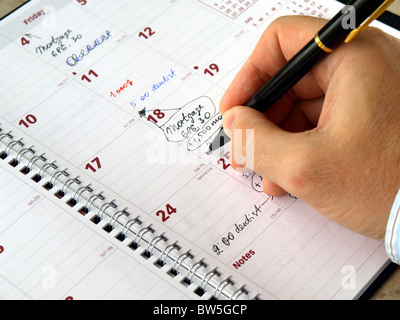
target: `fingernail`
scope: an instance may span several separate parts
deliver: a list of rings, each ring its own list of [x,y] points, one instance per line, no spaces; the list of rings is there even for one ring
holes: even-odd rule
[[[225,134],[231,138],[232,138],[232,127],[235,117],[235,113],[230,110],[226,112],[225,113],[223,117],[223,126]]]
[[[244,174],[248,173],[250,173],[253,171],[251,170],[246,167],[236,167],[235,170],[236,171],[240,173],[246,173]]]
[[[229,162],[234,170],[239,173],[250,173],[254,171],[252,170],[247,168],[247,167],[239,165],[235,163],[234,165],[233,160],[233,158],[231,154],[230,154],[229,158]]]

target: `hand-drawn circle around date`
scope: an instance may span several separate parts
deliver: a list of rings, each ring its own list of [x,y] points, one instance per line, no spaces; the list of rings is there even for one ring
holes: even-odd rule
[[[4,247],[0,245],[0,253],[1,255],[4,251]]]

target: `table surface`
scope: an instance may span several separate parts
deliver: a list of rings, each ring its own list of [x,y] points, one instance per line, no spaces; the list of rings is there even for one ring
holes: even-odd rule
[[[390,276],[376,292],[372,297],[373,300],[400,300],[400,268],[397,268],[395,272]],[[27,1],[23,0],[1,0],[0,5],[0,17],[4,16]],[[391,6],[389,10],[394,13],[400,15],[400,0],[396,0]]]

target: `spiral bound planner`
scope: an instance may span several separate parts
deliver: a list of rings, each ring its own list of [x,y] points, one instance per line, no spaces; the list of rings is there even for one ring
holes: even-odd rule
[[[293,195],[276,198],[262,193],[262,178],[253,172],[237,173],[229,165],[229,144],[217,152],[207,154],[208,146],[223,123],[217,104],[233,77],[248,57],[266,27],[277,17],[290,14],[305,14],[328,18],[342,8],[340,2],[302,0],[290,1],[192,0],[150,1],[32,0],[0,22],[0,76],[1,80],[0,123],[0,299],[50,299],[71,300],[94,299],[218,299],[226,300],[277,299],[356,299],[389,263],[382,243],[354,233],[327,220]],[[400,32],[377,21],[375,25],[396,36]]]
[[[139,216],[135,216],[126,209],[120,210],[114,201],[107,202],[101,192],[97,194],[89,185],[83,185],[79,178],[70,176],[67,169],[60,170],[57,166],[42,155],[37,155],[32,147],[26,148],[22,142],[16,139],[9,133],[0,133],[0,139],[4,146],[1,152],[1,158],[6,162],[35,183],[39,183],[46,190],[54,193],[55,198],[65,200],[68,207],[75,208],[77,214],[84,216],[86,220],[90,221],[104,232],[109,234],[131,250],[140,252],[139,259],[151,260],[155,268],[163,268],[174,278],[180,275],[182,287],[189,287],[193,284],[197,295],[202,296],[206,291],[213,293],[213,298],[222,298],[237,299],[246,292],[243,288],[233,291],[233,281],[228,278],[221,280],[220,275],[216,269],[210,269],[203,260],[196,261],[190,251],[184,252],[177,242],[169,242],[165,235],[157,233],[152,226],[145,223]],[[114,245],[106,245],[98,252],[100,258],[104,258],[115,250]],[[28,202],[26,206],[34,206],[36,202],[42,201],[42,195],[37,194]],[[49,270],[48,286],[56,284],[51,284],[51,272],[57,273],[55,267],[51,265],[43,268]],[[6,170],[2,175],[2,182],[12,178]],[[1,252],[5,254],[6,247],[1,246]],[[16,190],[12,190],[8,196],[12,195]],[[65,298],[72,299],[72,295]],[[166,297],[171,297],[169,292]],[[5,190],[1,189],[4,195]],[[165,269],[165,265],[170,266]],[[44,210],[52,210],[48,208]],[[7,262],[5,266],[7,270]]]

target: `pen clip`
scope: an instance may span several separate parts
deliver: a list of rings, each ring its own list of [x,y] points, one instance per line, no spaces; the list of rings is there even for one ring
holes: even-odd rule
[[[368,18],[356,29],[355,29],[351,32],[350,33],[345,40],[345,44],[350,42],[360,33],[366,28],[368,27],[370,23],[379,17],[395,0],[387,0]]]

